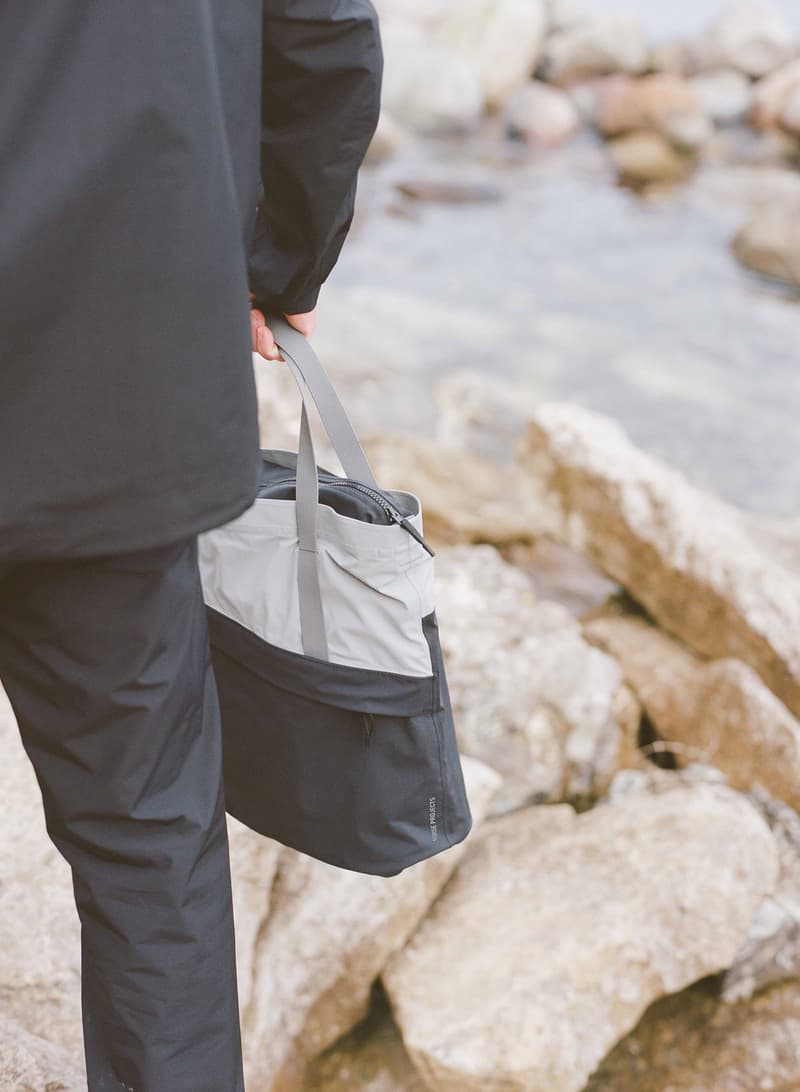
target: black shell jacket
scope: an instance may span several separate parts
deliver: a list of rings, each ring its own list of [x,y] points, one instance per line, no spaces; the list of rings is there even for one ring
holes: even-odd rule
[[[383,63],[377,15],[369,0],[6,0],[0,6],[0,559],[93,555],[143,549],[187,537],[238,516],[255,498],[260,463],[249,325],[249,289],[259,305],[290,313],[310,310],[340,251],[352,219],[358,169],[377,123]]]

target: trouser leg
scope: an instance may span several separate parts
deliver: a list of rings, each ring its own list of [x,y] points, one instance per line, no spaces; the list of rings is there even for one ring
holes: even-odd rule
[[[225,822],[219,713],[197,565],[196,539],[171,547],[111,558],[19,564],[0,573],[0,677],[10,698],[41,789],[48,833],[71,867],[76,906],[81,923],[83,1025],[89,1092],[243,1092],[227,829]]]

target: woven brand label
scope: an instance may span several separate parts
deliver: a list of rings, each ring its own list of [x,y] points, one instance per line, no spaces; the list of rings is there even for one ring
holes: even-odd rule
[[[437,820],[436,807],[437,809],[436,796],[429,797],[429,811],[428,815],[429,819],[429,823],[432,839],[435,842],[438,838]]]

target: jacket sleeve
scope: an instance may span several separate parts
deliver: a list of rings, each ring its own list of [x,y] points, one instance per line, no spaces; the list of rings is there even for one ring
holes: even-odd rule
[[[248,257],[249,286],[256,306],[285,313],[302,313],[314,308],[321,287],[337,260],[353,217],[358,171],[378,122],[383,63],[378,17],[370,0],[264,0],[260,163],[263,188]]]

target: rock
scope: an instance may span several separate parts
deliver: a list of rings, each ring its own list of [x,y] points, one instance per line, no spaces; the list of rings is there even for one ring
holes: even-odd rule
[[[287,849],[281,855],[270,898],[270,912],[259,933],[255,956],[255,986],[242,1018],[247,1086],[251,1088],[285,1092],[301,1089],[305,1064],[359,1022],[367,1012],[371,984],[392,952],[404,943],[449,877],[474,835],[463,842],[391,878],[364,875],[336,868]],[[464,758],[464,771],[476,830],[500,778],[484,764]]]
[[[426,535],[434,543],[486,541],[499,544],[517,541],[531,541],[541,526],[538,509],[525,501],[528,492],[517,467],[504,467],[483,456],[421,436],[382,433],[362,436],[363,447],[378,480],[386,488],[412,488],[421,501]]]
[[[694,160],[677,149],[671,141],[658,133],[649,130],[627,134],[609,141],[608,147],[611,158],[622,180],[634,186],[639,186],[655,183],[674,182],[684,180],[694,167]]]
[[[675,75],[655,74],[638,78],[621,75],[612,76],[598,83],[596,106],[596,125],[606,137],[613,137],[639,130],[651,129],[668,136],[669,125],[676,119],[703,119],[699,101],[690,83]]]
[[[733,0],[706,33],[700,52],[703,68],[731,67],[751,77],[760,78],[773,71],[788,59],[793,49],[793,37],[786,21],[777,5],[771,0]]]
[[[564,143],[576,133],[580,126],[580,117],[572,99],[565,92],[539,81],[532,81],[512,92],[506,103],[504,117],[508,135],[535,146],[550,147]]]
[[[728,68],[697,75],[689,81],[702,112],[718,125],[729,125],[741,122],[745,119],[753,103],[752,85],[746,76],[734,69]]]
[[[732,787],[742,790],[760,787],[796,808],[800,808],[800,723],[761,681],[752,668],[734,659],[703,662],[684,647],[641,619],[622,617],[595,619],[584,626],[586,638],[620,662],[626,681],[630,684],[659,736],[669,745],[675,743],[674,754],[678,764],[700,761],[719,767]]]
[[[514,465],[513,444],[525,431],[529,417],[539,400],[537,390],[533,385],[505,379],[496,374],[460,370],[447,374],[435,382],[433,391],[437,409],[436,437],[441,443],[485,455],[498,462]]]
[[[463,54],[476,69],[487,104],[496,108],[513,89],[523,84],[531,77],[540,57],[546,25],[546,12],[542,0],[462,0],[449,8],[437,28],[437,40],[448,48]]]
[[[20,1025],[0,1016],[0,1087],[5,1092],[83,1092],[87,1089],[85,1075],[71,1063],[68,1057],[51,1044],[40,1038],[31,1034]]]
[[[582,556],[569,548],[545,538],[541,538],[531,543],[511,543],[500,550],[501,555],[513,566],[522,570],[530,578],[537,598],[556,602],[564,606],[576,619],[602,612],[615,602],[621,591],[618,585],[603,575]]]
[[[238,993],[240,1010],[244,1010],[249,1003],[256,985],[254,960],[256,944],[261,928],[269,913],[272,886],[283,847],[277,842],[259,835],[228,814],[227,819],[234,913]]]
[[[383,22],[381,34],[384,54],[384,72],[381,97],[383,107],[400,123],[420,132],[435,133],[463,132],[473,127],[481,116],[485,103],[479,73],[465,54],[447,47],[434,39],[431,33],[417,26],[392,19]]]
[[[311,1064],[305,1075],[302,1092],[427,1092],[426,1087],[408,1057],[382,991],[376,991],[368,1017],[350,1033]]]
[[[383,980],[407,1050],[433,1092],[579,1092],[608,1050],[635,1026],[650,1003],[728,965],[739,948],[755,909],[776,883],[776,848],[767,826],[747,800],[723,787],[702,785],[650,797],[633,797],[605,804],[577,817],[564,806],[522,809],[488,824],[417,932],[384,969]]]
[[[701,654],[714,658],[736,658],[748,664],[796,716],[800,715],[800,580],[795,567],[788,564],[754,522],[730,506],[690,485],[682,475],[634,447],[616,422],[577,407],[549,403],[537,409],[526,438],[518,446],[518,454],[552,535],[587,556],[633,595],[662,626]]]
[[[3,755],[0,782],[3,804],[2,857],[0,892],[0,1009],[5,1017],[25,1028],[29,1035],[46,1040],[64,1053],[67,1063],[82,1073],[83,1058],[80,1004],[80,925],[74,904],[70,868],[51,842],[46,832],[40,791],[32,767],[21,744],[18,729],[5,695],[0,689],[0,751]],[[18,1064],[22,1065],[29,1047],[23,1045]]]
[[[732,245],[735,256],[747,268],[795,287],[800,287],[800,202],[792,199],[757,208],[735,237]]]
[[[622,678],[619,668],[609,657],[587,645],[574,618],[557,603],[537,601],[527,576],[504,562],[491,546],[448,547],[437,554],[437,610],[459,741],[463,751],[485,761],[505,777],[494,801],[494,811],[501,811],[533,801],[585,800],[602,794],[618,767],[623,732],[615,716]]]
[[[429,178],[401,180],[394,183],[395,188],[405,196],[420,201],[453,204],[463,204],[499,201],[503,194],[497,186],[481,181]]]
[[[553,34],[547,41],[544,60],[544,71],[548,80],[561,85],[566,85],[588,78],[617,72],[640,73],[647,67],[648,51],[641,21],[636,17],[623,12],[613,12],[595,19],[581,21]]]
[[[365,162],[366,166],[373,166],[388,160],[407,148],[411,140],[411,136],[407,130],[394,119],[386,110],[381,110],[377,126],[366,153]]]
[[[781,123],[781,117],[788,100],[800,86],[800,58],[783,66],[756,84],[754,89],[751,119],[755,125],[762,129],[774,128]]]
[[[693,74],[695,66],[695,57],[692,43],[684,39],[671,39],[657,43],[651,48],[648,67],[650,71],[657,73],[664,73],[685,77]]]
[[[784,103],[780,116],[780,122],[782,127],[793,135],[800,136],[800,84],[792,90]]]
[[[790,806],[775,799],[761,789],[756,789],[748,795],[769,825],[775,839],[779,856],[779,875],[775,891],[766,897],[751,924],[747,939],[723,977],[720,991],[723,999],[731,1002],[748,998],[767,986],[786,979],[800,979],[800,815]]]
[[[732,1005],[720,1003],[712,983],[705,982],[653,1004],[638,1027],[616,1047],[587,1084],[585,1092],[685,1092],[755,1092],[760,1089],[787,1092],[800,1087],[800,983],[794,982],[768,989],[751,1000]]]

